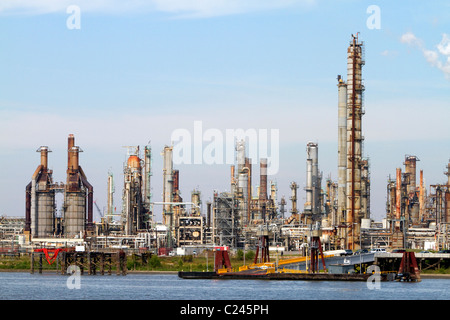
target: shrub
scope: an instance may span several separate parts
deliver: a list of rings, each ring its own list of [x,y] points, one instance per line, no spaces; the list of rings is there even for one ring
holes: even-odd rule
[[[149,265],[153,268],[157,268],[162,266],[161,262],[158,256],[156,255],[152,255],[152,256],[149,261]]]
[[[248,251],[245,255],[246,260],[250,260],[254,259],[255,255],[255,252],[253,251]]]

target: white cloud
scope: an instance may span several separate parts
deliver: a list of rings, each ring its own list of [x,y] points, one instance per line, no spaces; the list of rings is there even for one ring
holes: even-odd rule
[[[63,13],[69,5],[76,5],[80,7],[82,12],[89,12],[112,13],[158,11],[176,15],[176,17],[189,18],[196,18],[217,16],[235,14],[258,11],[285,8],[301,5],[307,6],[315,4],[316,0],[146,0],[130,0],[126,1],[120,0],[60,0],[56,1],[52,0],[16,0],[12,1],[4,1],[0,2],[0,14],[32,14]]]
[[[400,41],[414,47],[416,47],[421,50],[426,60],[430,65],[439,69],[445,74],[446,78],[450,80],[450,38],[447,34],[443,34],[441,42],[436,46],[437,50],[433,50],[427,49],[424,45],[422,40],[418,38],[411,32],[407,32],[400,37]]]
[[[443,34],[443,37],[441,43],[438,44],[437,47],[440,53],[447,56],[450,56],[450,38],[447,34]]]
[[[407,32],[401,36],[400,41],[409,45],[417,46],[421,46],[422,45],[420,40],[411,32]]]
[[[386,57],[391,57],[389,58],[397,57],[399,53],[398,52],[398,51],[385,50],[381,52],[380,55]]]

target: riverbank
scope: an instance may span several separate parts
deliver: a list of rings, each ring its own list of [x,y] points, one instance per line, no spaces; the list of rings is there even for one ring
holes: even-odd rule
[[[179,271],[172,271],[166,270],[168,271],[160,270],[127,270],[127,274],[150,274],[148,275],[168,274],[177,275]],[[420,275],[422,279],[450,279],[450,274],[425,273],[421,273],[421,275]],[[30,271],[29,269],[25,270],[26,269],[0,269],[0,272],[29,273]],[[57,273],[57,270],[53,269],[48,269],[43,271],[43,273]]]
[[[127,257],[127,273],[146,274],[176,274],[180,271],[193,271],[200,272],[209,270],[210,271],[214,270],[214,257],[212,256],[160,256],[154,255],[145,262],[132,256]],[[22,256],[20,257],[0,257],[0,272],[30,272],[30,256]],[[450,268],[427,270],[421,272],[421,278],[450,278]],[[244,259],[237,257],[231,257],[231,264],[235,270],[244,265],[247,265],[253,261],[249,259]],[[56,262],[50,265],[44,259],[43,264],[43,272],[52,272],[56,273],[58,268]],[[115,273],[115,266],[113,266],[112,273]]]

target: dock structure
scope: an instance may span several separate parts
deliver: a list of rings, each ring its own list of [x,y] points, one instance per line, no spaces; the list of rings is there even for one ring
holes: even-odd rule
[[[408,281],[421,282],[420,269],[425,269],[450,258],[450,253],[440,253],[434,254],[424,253],[404,252],[402,253],[370,253],[358,255],[346,256],[325,256],[324,259],[327,264],[326,268],[314,270],[308,267],[307,257],[302,257],[283,260],[276,263],[262,263],[241,267],[237,270],[221,269],[214,272],[189,272],[179,271],[178,276],[183,279],[222,279],[271,280],[316,280],[339,281],[367,281],[374,274],[368,266],[377,266],[378,271],[375,272],[381,281]],[[358,265],[360,266],[359,272],[353,268]]]
[[[86,273],[89,275],[94,275],[99,274],[104,275],[105,273],[111,275],[114,268],[117,275],[127,275],[127,264],[126,253],[123,251],[111,252],[94,252],[90,251],[84,252],[62,250],[50,256],[45,251],[36,251],[31,254],[30,273],[34,274],[36,265],[39,273],[43,273],[43,260],[46,259],[49,265],[56,263],[56,272],[64,275],[68,273],[68,268],[71,266],[77,266],[80,270],[80,274],[82,275]]]
[[[102,275],[107,274],[111,275],[113,267],[114,265],[117,275],[127,275],[126,258],[125,254],[122,250],[118,252],[63,252],[61,260],[61,274],[66,274],[69,266],[74,265],[79,267],[82,275],[87,270],[88,275],[93,275],[97,274],[97,270]]]
[[[357,267],[362,265],[364,271],[364,266],[375,265],[379,267],[384,272],[394,272],[402,274],[400,270],[405,253],[399,252],[401,253],[378,252],[379,253],[371,253],[357,254],[349,256],[329,256],[325,255],[325,259],[328,269],[332,266],[355,266]],[[412,252],[408,252],[408,260],[405,262],[408,267],[415,261],[415,266],[419,272],[426,270],[448,265],[450,258],[450,253],[414,253],[414,257],[411,257]],[[308,261],[306,257],[297,258],[282,260],[279,262],[278,267],[298,271],[307,271]],[[323,271],[322,265],[319,271]],[[410,270],[408,273],[412,273]]]

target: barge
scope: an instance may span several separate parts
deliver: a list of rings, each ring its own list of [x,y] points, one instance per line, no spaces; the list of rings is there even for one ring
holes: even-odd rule
[[[249,272],[226,272],[222,273],[214,272],[191,272],[179,271],[177,276],[183,279],[205,279],[228,280],[304,280],[341,281],[368,281],[371,274],[364,274],[354,273],[344,274],[322,273],[295,273],[273,272],[259,271]],[[388,280],[388,276],[384,274],[380,274],[380,280],[384,281]]]

